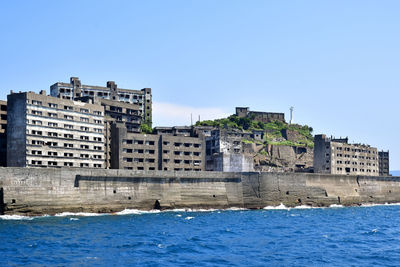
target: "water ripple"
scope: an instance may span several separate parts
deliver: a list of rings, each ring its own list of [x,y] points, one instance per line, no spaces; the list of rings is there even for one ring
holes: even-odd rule
[[[1,266],[30,265],[63,266],[67,265],[82,266],[185,266],[195,264],[205,266],[241,266],[245,265],[258,266],[397,266],[400,259],[400,230],[399,205],[385,205],[362,207],[347,207],[289,209],[282,205],[277,208],[268,207],[263,210],[252,211],[246,210],[209,211],[203,210],[180,210],[169,212],[126,210],[115,216],[90,216],[90,214],[74,214],[64,213],[57,216],[32,217],[0,216],[0,254],[4,260]]]

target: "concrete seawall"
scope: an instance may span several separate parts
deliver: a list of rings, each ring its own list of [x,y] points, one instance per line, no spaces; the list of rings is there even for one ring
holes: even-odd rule
[[[221,208],[238,207],[254,209],[278,205],[282,203],[288,206],[305,205],[320,206],[328,206],[332,204],[355,205],[366,203],[387,203],[400,202],[400,177],[376,177],[289,173],[234,173],[212,172],[163,172],[159,171],[149,172],[122,170],[70,169],[0,168],[0,187],[3,191],[4,210],[5,214],[52,214],[65,211],[78,212],[113,212],[122,210],[127,208],[148,210],[153,209],[157,201],[164,209],[181,208]]]

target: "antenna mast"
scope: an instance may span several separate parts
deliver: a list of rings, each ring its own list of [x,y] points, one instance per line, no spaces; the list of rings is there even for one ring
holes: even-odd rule
[[[294,108],[292,105],[290,108],[290,119],[289,124],[292,124],[293,122],[293,112]]]

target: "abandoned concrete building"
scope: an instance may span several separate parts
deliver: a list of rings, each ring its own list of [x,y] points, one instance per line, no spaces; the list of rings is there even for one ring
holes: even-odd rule
[[[237,116],[241,118],[252,118],[253,120],[260,121],[266,123],[277,120],[280,121],[285,122],[285,115],[284,113],[264,112],[254,111],[250,111],[249,107],[236,107],[236,116]]]
[[[113,81],[108,81],[106,87],[99,86],[85,85],[82,84],[78,77],[70,77],[70,83],[57,82],[50,87],[50,92],[51,96],[66,99],[75,100],[82,97],[95,97],[103,99],[128,103],[133,104],[137,104],[139,107],[140,113],[142,117],[142,122],[148,124],[151,128],[152,124],[152,99],[151,88],[145,88],[140,90],[124,89],[118,88],[116,83]]]
[[[257,171],[268,172],[311,172],[313,164],[313,149],[308,147],[302,147],[286,145],[277,145],[265,144],[263,138],[264,132],[256,130],[250,132],[246,132],[238,130],[229,129],[213,129],[210,136],[205,136],[206,140],[206,170],[210,171],[237,172]],[[283,135],[288,136],[286,140],[294,141],[299,139],[295,134],[284,131]]]
[[[7,125],[7,102],[5,101],[0,100],[0,166],[3,167],[7,166],[7,137],[6,133]]]
[[[334,174],[367,175],[389,175],[389,152],[377,152],[377,149],[366,145],[348,144],[348,139],[335,139],[320,135],[315,136],[315,147],[312,151],[312,137],[306,136],[311,144],[298,142],[306,138],[294,130],[283,129],[271,140],[272,129],[258,128],[246,131],[239,128],[200,126],[155,127],[152,134],[142,134],[143,123],[152,126],[152,97],[150,87],[139,90],[121,89],[112,81],[107,82],[107,87],[84,85],[75,77],[71,77],[70,83],[57,82],[51,86],[51,96],[47,96],[44,90],[39,95],[32,92],[12,93],[8,96],[8,102],[0,101],[0,166],[21,167],[74,167],[126,169],[150,171],[157,170],[180,171],[203,171],[241,172],[262,171],[286,172],[309,171]],[[285,122],[284,113],[250,111],[248,107],[236,107],[236,116],[266,123],[277,121]]]
[[[178,136],[186,136],[188,137],[193,136],[193,130],[191,126],[174,126],[172,127],[155,127],[153,130],[155,134],[171,135]]]
[[[112,153],[111,168],[116,169],[146,170],[185,171],[200,171],[205,170],[205,143],[203,138],[192,137],[168,134],[140,134],[127,131],[123,124],[116,123],[111,125],[111,149]]]
[[[153,133],[157,134],[168,135],[180,136],[195,137],[202,137],[211,136],[211,131],[217,129],[216,127],[210,126],[174,126],[170,127],[156,127],[153,129]]]
[[[105,168],[104,108],[100,105],[80,102],[48,96],[42,91],[38,94],[32,92],[16,93],[11,92],[8,98],[7,153],[7,166],[12,167],[76,167]]]
[[[379,164],[379,175],[382,176],[386,176],[390,175],[389,170],[389,151],[380,151],[378,152]]]
[[[142,120],[141,111],[138,105],[134,104],[116,101],[98,98],[96,97],[81,97],[76,100],[88,103],[92,103],[101,104],[104,108],[105,134],[105,153],[106,169],[110,168],[111,164],[111,134],[110,130],[113,123],[123,123],[129,132],[141,133],[141,124]]]
[[[370,147],[369,145],[355,144],[348,144],[348,138],[341,138],[337,139],[333,138],[327,138],[326,135],[320,134],[322,135],[316,135],[314,141],[314,172],[318,173],[339,174],[357,175],[378,176],[379,172],[378,152],[376,148]]]
[[[206,170],[209,171],[236,172],[243,172],[254,171],[253,162],[253,155],[244,152],[242,139],[247,139],[251,138],[251,133],[247,133],[239,131],[220,129],[215,129],[211,131],[211,135],[206,138]]]

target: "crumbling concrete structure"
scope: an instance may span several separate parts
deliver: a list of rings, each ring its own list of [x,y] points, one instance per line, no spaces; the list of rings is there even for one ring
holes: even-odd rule
[[[122,124],[113,124],[111,127],[111,149],[112,153],[111,168],[116,169],[145,170],[154,171],[152,170],[175,171],[203,171],[205,168],[205,145],[204,138],[165,134],[141,134],[129,132]]]
[[[145,88],[140,90],[124,89],[118,88],[116,83],[113,81],[108,81],[106,87],[99,86],[85,85],[82,84],[78,77],[70,77],[70,83],[57,82],[50,87],[51,96],[64,99],[75,100],[84,97],[95,97],[108,100],[137,104],[141,112],[142,122],[148,124],[151,128],[152,124],[152,99],[151,88]]]
[[[7,128],[7,102],[5,101],[0,100],[0,166],[5,167],[7,164],[7,136],[6,132]]]
[[[249,107],[236,107],[236,116],[237,116],[241,118],[250,118],[254,120],[259,121],[266,123],[277,120],[280,121],[285,122],[285,117],[284,113],[267,112],[251,111],[250,111]]]
[[[375,176],[379,175],[379,170],[378,153],[377,149],[368,145],[356,144],[348,144],[348,138],[341,138],[337,139],[333,138],[327,138],[325,134],[315,135],[314,148],[314,172],[318,173],[337,174],[358,175]]]
[[[389,176],[389,151],[380,151],[378,152],[379,164],[379,175],[382,176]]]
[[[216,129],[211,132],[211,136],[206,138],[206,170],[211,171],[234,172],[243,172],[254,171],[253,164],[253,156],[248,153],[244,153],[243,144],[242,139],[249,139],[251,134],[242,132],[219,129]]]

